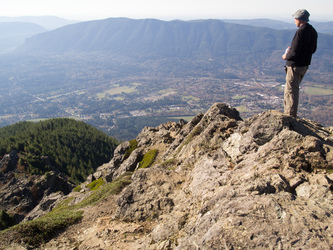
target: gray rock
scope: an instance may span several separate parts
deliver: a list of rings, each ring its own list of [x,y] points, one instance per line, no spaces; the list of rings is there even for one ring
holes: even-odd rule
[[[27,220],[30,218],[32,219],[44,214],[49,211],[53,203],[61,196],[55,198],[49,195],[59,192],[66,195],[70,193],[74,186],[65,178],[52,171],[42,176],[23,176],[19,179],[13,178],[4,186],[2,188],[0,192],[0,210],[4,209],[5,210],[16,216],[18,222],[28,216]],[[29,213],[33,214],[29,217]]]
[[[131,243],[122,237],[110,241],[110,233],[104,237],[101,232],[116,232],[118,228],[101,228],[97,231],[93,228],[88,228],[90,235],[94,235],[102,242],[109,242],[109,248],[156,249],[330,249],[333,244],[333,177],[331,173],[333,157],[333,144],[332,135],[320,125],[304,119],[296,119],[276,111],[268,111],[243,121],[239,116],[238,111],[224,104],[216,103],[204,114],[199,114],[186,124],[170,122],[153,128],[147,127],[136,137],[138,147],[126,158],[125,154],[129,146],[129,142],[124,143],[117,148],[113,159],[107,164],[102,165],[90,179],[101,176],[110,182],[125,172],[133,171],[131,184],[124,188],[120,194],[111,200],[116,199],[117,207],[112,213],[112,223],[122,225],[139,224],[147,230],[133,236]],[[153,149],[158,149],[158,155],[150,168],[137,169],[136,166],[146,153]],[[76,243],[92,241],[81,236],[76,238]],[[81,193],[74,198],[79,202]],[[71,235],[71,242],[76,237]],[[12,183],[18,182],[13,178]]]
[[[149,169],[139,170],[134,173],[131,184],[122,192],[117,201],[118,207],[115,218],[122,220],[137,220],[141,221],[151,218],[156,219],[156,225],[150,235],[153,241],[152,248],[158,248],[176,238],[176,249],[247,248],[277,248],[281,249],[300,248],[330,248],[333,242],[330,236],[333,232],[332,223],[333,212],[332,179],[325,172],[331,167],[333,145],[318,125],[305,123],[276,111],[269,111],[242,122],[236,112],[223,104],[214,104],[206,114],[197,116],[180,131],[163,155],[163,161],[170,162],[167,169],[158,163]],[[161,209],[161,199],[168,204],[166,209]],[[152,142],[146,132],[146,141]],[[186,210],[186,221],[183,217]],[[150,130],[151,134],[158,131]]]

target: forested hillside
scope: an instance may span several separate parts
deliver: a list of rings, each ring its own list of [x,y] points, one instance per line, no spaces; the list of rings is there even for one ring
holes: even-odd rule
[[[37,123],[29,122],[22,122],[9,126],[0,129],[0,153],[1,157],[9,153],[14,150],[20,155],[19,166],[19,170],[31,174],[43,174],[48,171],[53,170],[59,171],[70,176],[73,182],[78,183],[82,181],[98,167],[102,164],[107,162],[112,158],[114,149],[118,144],[116,140],[110,137],[93,127],[82,122],[66,118],[58,118],[42,121]],[[7,166],[1,166],[0,172],[4,173],[8,172]]]

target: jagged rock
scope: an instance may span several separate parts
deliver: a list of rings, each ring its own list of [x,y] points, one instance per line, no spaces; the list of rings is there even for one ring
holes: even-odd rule
[[[328,126],[327,131],[332,134],[333,134],[333,126],[329,127]]]
[[[144,169],[135,172],[132,178],[132,182],[140,183],[139,187],[131,185],[126,188],[125,189],[122,194],[117,200],[118,206],[119,206],[115,216],[116,217],[123,220],[136,220],[141,221],[150,218],[156,218],[161,214],[165,212],[171,212],[174,206],[173,200],[169,197],[170,191],[182,181],[177,174],[160,167],[158,168],[148,169]]]
[[[130,142],[125,142],[121,144],[116,148],[113,159],[107,164],[105,164],[97,169],[96,173],[95,173],[89,177],[88,182],[90,182],[103,176],[107,182],[110,182],[118,177],[127,171],[134,171],[137,167],[139,162],[142,160],[144,153],[146,153],[150,147],[155,147],[153,146],[162,147],[158,149],[164,151],[165,151],[165,148],[174,141],[175,137],[183,127],[186,123],[183,119],[178,123],[174,122],[170,122],[162,124],[155,128],[149,127],[145,127],[137,137],[136,140],[138,144],[138,149],[135,149],[127,159],[125,155],[130,146]]]
[[[46,214],[51,211],[54,207],[55,204],[61,200],[64,196],[65,195],[61,192],[55,192],[57,193],[53,193],[49,194],[51,195],[45,196],[43,198],[34,209],[25,216],[24,221],[27,221],[35,219],[40,217]]]
[[[184,122],[163,124],[155,128],[145,127],[136,139],[138,147],[128,156],[124,157],[131,144],[127,142],[118,147],[112,160],[99,168],[92,178],[103,177],[111,181],[126,171],[134,171],[131,182],[118,196],[112,197],[109,206],[116,206],[106,227],[85,227],[76,235],[73,230],[70,236],[63,240],[65,249],[68,245],[68,240],[77,244],[79,249],[102,246],[112,249],[120,248],[137,249],[303,249],[330,249],[333,244],[333,176],[330,172],[333,168],[333,141],[332,134],[320,125],[304,119],[296,119],[276,111],[268,111],[243,121],[236,110],[224,104],[216,103],[204,114],[199,114],[186,124]],[[148,151],[157,148],[158,154],[153,165],[148,168],[137,169],[136,165]],[[125,228],[127,223],[132,236],[129,241]],[[53,246],[61,247],[60,242],[53,242]],[[131,230],[134,225],[141,233]],[[116,239],[111,235],[118,235]],[[121,225],[121,231],[117,225]]]
[[[124,161],[126,152],[129,148],[130,147],[130,143],[128,142],[124,142],[117,146],[117,147],[114,152],[114,156],[111,161],[107,164],[105,164],[101,167],[97,169],[97,172],[105,172],[104,177],[106,181],[111,182],[114,178],[114,172],[119,168],[120,164]]]
[[[4,155],[0,162],[0,169],[2,173],[7,173],[11,171],[15,170],[17,163],[19,159],[19,158],[16,151],[13,151],[8,154]]]
[[[189,123],[185,125],[185,127],[181,129],[181,130],[177,135],[175,139],[168,149],[166,151],[163,156],[164,159],[168,157],[183,141],[185,138],[201,120],[204,114],[199,114],[193,118]]]
[[[201,153],[196,149],[200,148],[204,148],[204,145],[208,145],[207,148],[212,147],[216,145],[227,137],[229,137],[232,131],[232,128],[236,126],[238,121],[242,120],[239,115],[239,112],[235,109],[231,107],[221,103],[216,103],[204,114],[200,114],[196,116],[193,120],[184,127],[168,150],[167,150],[163,156],[164,160],[171,156],[172,153],[179,151],[184,150],[181,154],[184,158],[187,158],[194,154],[194,152]],[[185,147],[183,146],[195,137],[194,144],[190,147]]]
[[[113,175],[113,179],[114,179],[125,173],[129,171],[132,172],[137,168],[139,162],[142,160],[143,156],[143,149],[137,148],[139,149],[135,149],[131,154],[128,159],[125,160],[117,170],[116,169]]]
[[[170,171],[161,164],[156,164],[149,169],[138,170],[133,176],[131,185],[126,188],[118,198],[118,207],[115,218],[127,221],[155,218],[159,220],[151,235],[153,242],[151,248],[156,248],[177,237],[177,249],[187,249],[198,248],[207,249],[222,246],[228,248],[258,248],[329,247],[333,243],[331,223],[333,199],[332,192],[332,176],[320,171],[331,167],[333,145],[327,138],[327,133],[317,126],[282,114],[276,111],[269,111],[242,122],[237,113],[228,110],[226,105],[215,104],[205,115],[199,115],[182,129],[163,156],[164,160],[174,162],[172,165],[175,171]],[[161,210],[158,204],[162,197],[167,197],[170,202],[167,210]],[[181,220],[186,212],[186,220]],[[180,223],[183,228],[177,228]]]
[[[47,200],[40,206],[43,207],[41,214],[46,213],[45,211],[49,211],[48,206],[51,206],[52,202],[50,203],[51,200],[46,197],[55,192],[61,192],[65,194],[69,194],[73,188],[73,185],[68,182],[67,179],[63,178],[62,176],[51,171],[45,175],[41,176],[23,176],[19,178],[21,179],[12,178],[6,185],[2,187],[0,194],[0,208],[5,210],[16,216],[18,222],[22,220],[26,216],[44,199]],[[35,215],[30,218],[39,217]]]

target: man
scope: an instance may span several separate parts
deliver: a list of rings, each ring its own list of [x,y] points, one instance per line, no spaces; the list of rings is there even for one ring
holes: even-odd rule
[[[299,99],[299,86],[308,68],[311,63],[312,54],[316,52],[317,46],[317,40],[318,36],[316,30],[308,23],[310,15],[308,11],[304,9],[299,9],[293,16],[295,19],[295,23],[298,28],[295,34],[290,47],[286,51],[282,58],[286,61],[287,71],[285,88],[284,97],[284,113],[288,115],[292,116],[296,118]]]

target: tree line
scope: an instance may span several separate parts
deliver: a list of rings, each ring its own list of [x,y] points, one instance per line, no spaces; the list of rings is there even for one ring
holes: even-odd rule
[[[19,161],[20,169],[31,174],[43,174],[51,170],[55,169],[70,176],[70,180],[77,184],[85,180],[87,176],[95,171],[97,167],[111,160],[114,150],[119,143],[116,139],[108,136],[99,130],[83,122],[67,118],[54,118],[36,123],[32,122],[20,122],[6,127],[0,128],[0,155],[1,157],[15,150],[20,157]]]

